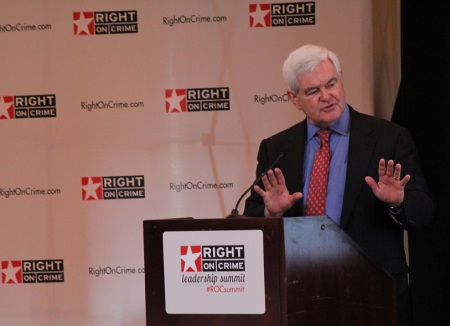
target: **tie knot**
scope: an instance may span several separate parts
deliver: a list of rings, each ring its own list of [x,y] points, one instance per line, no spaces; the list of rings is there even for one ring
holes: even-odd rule
[[[321,142],[324,143],[324,142],[328,143],[329,139],[329,138],[331,131],[330,129],[321,129],[323,130],[319,130],[317,133],[320,138]]]

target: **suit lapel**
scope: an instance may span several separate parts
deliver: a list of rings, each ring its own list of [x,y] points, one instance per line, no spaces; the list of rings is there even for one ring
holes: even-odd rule
[[[365,183],[364,179],[367,174],[368,169],[371,162],[376,141],[371,135],[373,132],[373,127],[366,123],[365,119],[357,112],[351,109],[351,121],[347,169],[345,191],[340,225],[343,228],[347,222],[352,212],[359,194]]]
[[[306,130],[306,120],[304,120],[296,125],[293,131],[287,139],[285,145],[288,152],[286,156],[282,161],[284,167],[280,167],[285,175],[286,185],[290,193],[298,192],[302,192],[303,181],[304,161]],[[289,209],[286,215],[289,216],[301,216],[303,212],[303,208],[302,206],[303,200],[299,200]]]

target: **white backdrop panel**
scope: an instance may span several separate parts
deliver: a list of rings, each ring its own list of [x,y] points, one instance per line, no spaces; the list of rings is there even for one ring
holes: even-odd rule
[[[0,174],[0,254],[2,282],[0,286],[0,325],[145,325],[142,220],[190,216],[198,218],[223,218],[231,211],[240,195],[254,180],[257,148],[261,140],[304,119],[287,101],[263,102],[254,98],[276,95],[282,97],[286,89],[281,77],[281,66],[288,53],[304,43],[323,44],[334,50],[341,58],[348,101],[362,112],[373,113],[371,1],[354,1],[315,0],[315,25],[276,27],[251,27],[249,5],[260,2],[237,0],[106,1],[3,0],[0,6],[1,75],[0,82],[0,106],[8,108],[8,97],[55,95],[56,117],[12,119],[0,119],[2,158]],[[229,111],[166,113],[166,89],[229,88]],[[98,35],[74,35],[74,14],[112,11],[137,11],[137,33]],[[82,177],[144,176],[145,198],[83,200]],[[64,261],[63,271],[50,266],[34,272],[63,274],[63,282],[24,283],[27,261]],[[168,24],[167,20],[185,17],[196,17],[196,22]],[[220,17],[220,22],[198,22],[206,17]],[[116,107],[86,109],[102,103],[110,103]],[[226,184],[222,189],[207,188],[215,184]],[[186,189],[195,184],[203,189]]]

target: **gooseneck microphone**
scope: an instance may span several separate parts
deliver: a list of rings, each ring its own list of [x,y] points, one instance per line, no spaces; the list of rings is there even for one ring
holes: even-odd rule
[[[280,152],[278,156],[268,168],[263,172],[261,174],[252,184],[240,197],[238,200],[236,205],[234,209],[233,209],[228,217],[234,217],[238,215],[239,215],[238,207],[241,201],[244,197],[263,177],[267,174],[269,170],[273,169],[280,159],[284,157],[287,153],[287,151]]]

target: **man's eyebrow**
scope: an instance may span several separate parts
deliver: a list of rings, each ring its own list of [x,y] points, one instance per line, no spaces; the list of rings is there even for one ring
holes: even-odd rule
[[[333,76],[333,77],[329,79],[329,81],[325,84],[329,84],[331,82],[338,81],[339,77]]]
[[[335,76],[332,77],[324,84],[327,85],[331,83],[339,80],[339,77]],[[322,86],[312,86],[307,88],[303,91],[306,93],[315,89],[318,89]]]
[[[307,88],[304,90],[305,95],[306,94],[312,91],[321,88],[317,86],[312,86]]]

